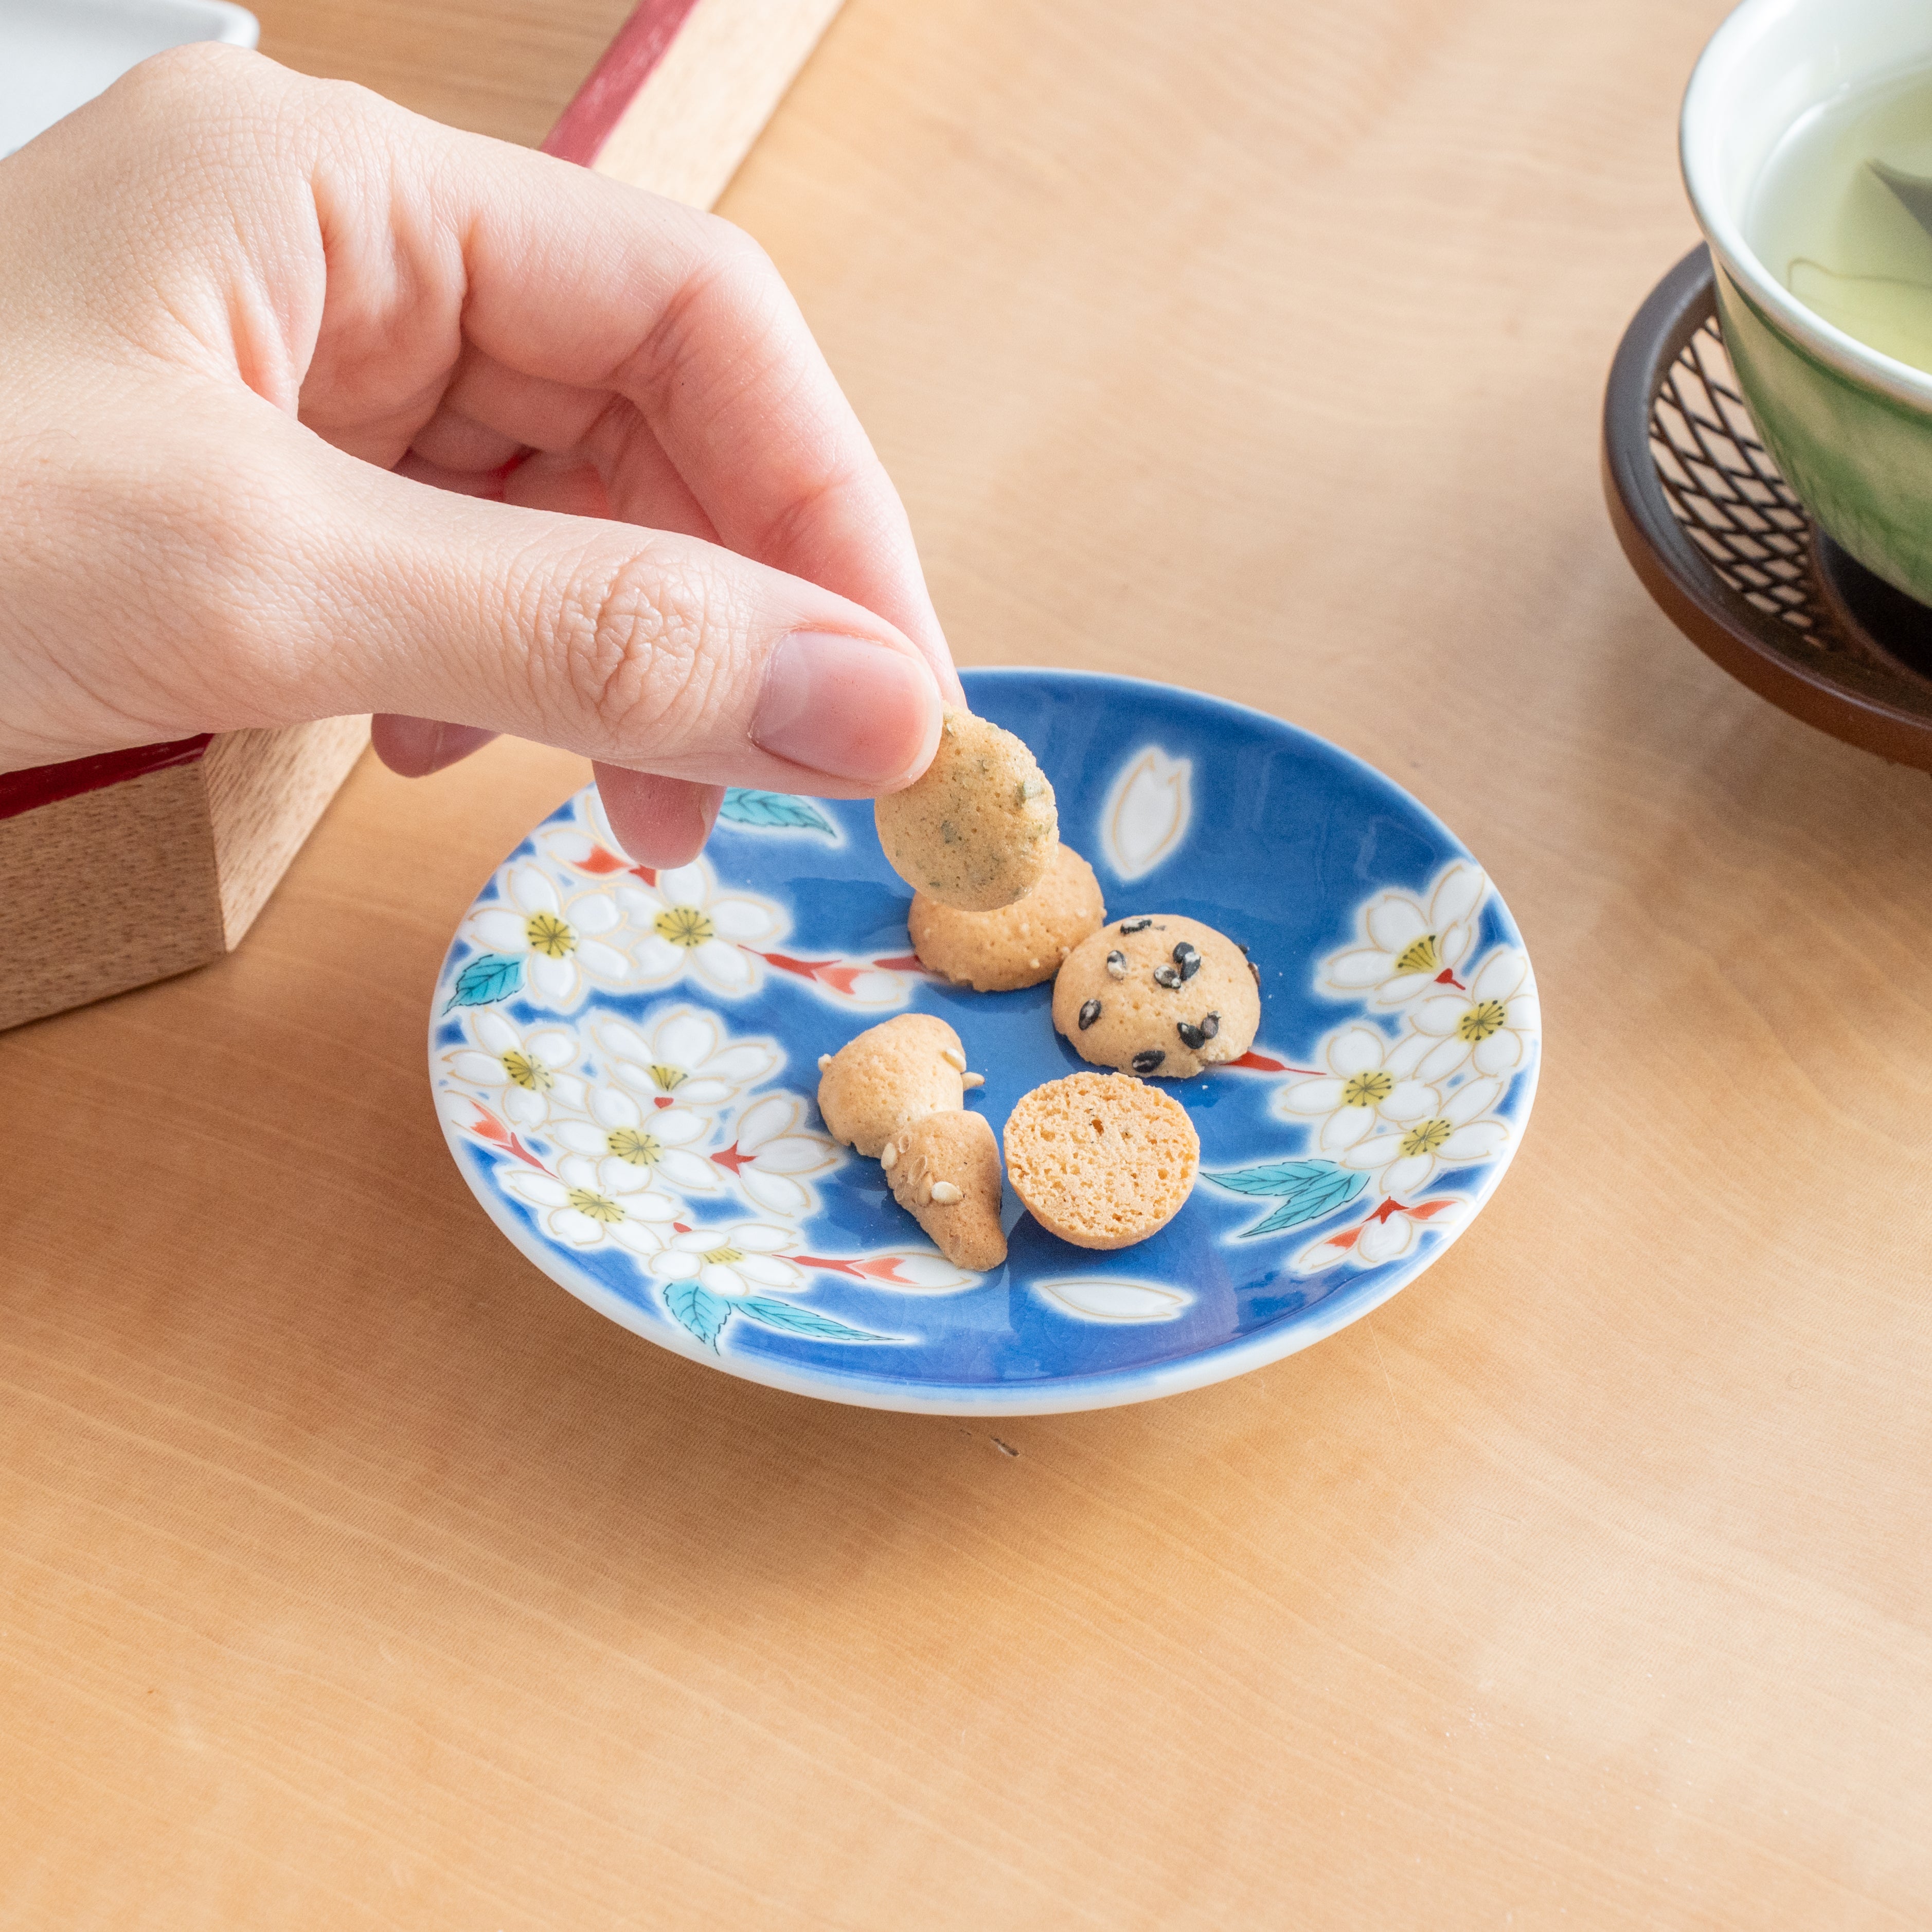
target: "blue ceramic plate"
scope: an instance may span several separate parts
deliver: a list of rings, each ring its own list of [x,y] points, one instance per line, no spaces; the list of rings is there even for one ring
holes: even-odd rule
[[[1062,836],[1094,864],[1112,919],[1164,910],[1206,921],[1249,946],[1260,971],[1262,1028],[1244,1060],[1168,1088],[1199,1130],[1202,1173],[1190,1202],[1154,1239],[1113,1253],[1077,1250],[1046,1234],[1007,1194],[1010,1261],[997,1274],[973,1275],[945,1262],[886,1193],[879,1167],[830,1141],[814,1107],[818,1059],[866,1027],[908,1010],[937,1012],[955,1026],[986,1083],[968,1097],[998,1130],[1024,1091],[1084,1065],[1050,1024],[1050,986],[987,996],[953,988],[920,970],[906,934],[910,893],[882,858],[867,804],[734,791],[702,859],[672,872],[632,867],[618,850],[592,790],[572,798],[509,855],[464,920],[445,962],[430,1024],[430,1066],[449,1144],[464,1177],[501,1230],[552,1279],[626,1328],[680,1353],[759,1382],[855,1404],[953,1414],[1040,1414],[1136,1401],[1203,1385],[1278,1359],[1372,1310],[1438,1258],[1495,1189],[1525,1130],[1536,1082],[1539,1025],[1534,980],[1514,922],[1477,864],[1443,825],[1386,778],[1327,743],[1256,711],[1160,686],[1094,675],[1005,669],[966,674],[973,707],[1026,738],[1057,790]]]

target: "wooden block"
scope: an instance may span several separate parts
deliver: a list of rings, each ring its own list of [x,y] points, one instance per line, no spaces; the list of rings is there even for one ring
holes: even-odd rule
[[[544,142],[545,152],[579,161],[598,172],[701,208],[710,208],[726,187],[838,9],[841,0],[643,0]]]
[[[208,964],[238,944],[368,741],[367,718],[343,718],[276,730],[240,731],[0,776],[0,1029]]]

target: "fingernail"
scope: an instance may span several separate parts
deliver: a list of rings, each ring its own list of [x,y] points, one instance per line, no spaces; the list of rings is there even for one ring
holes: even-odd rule
[[[929,673],[912,658],[883,645],[848,635],[808,632],[790,634],[771,653],[750,736],[764,750],[820,772],[846,779],[884,783],[902,777],[914,766],[932,726],[937,706],[936,688]]]

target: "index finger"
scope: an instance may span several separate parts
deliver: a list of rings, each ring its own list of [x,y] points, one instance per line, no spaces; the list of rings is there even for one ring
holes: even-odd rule
[[[472,348],[442,401],[516,440],[548,448],[578,436],[598,453],[614,512],[624,518],[627,443],[648,437],[675,469],[727,548],[823,586],[884,616],[926,652],[949,696],[958,698],[958,680],[929,597],[903,505],[782,280],[761,250],[730,224],[555,159],[401,118],[409,135],[393,160],[388,209],[358,207],[367,164],[322,168],[316,199],[326,221],[382,222],[393,256],[388,283],[450,350],[449,331]],[[394,334],[362,302],[334,314],[333,289],[317,343],[318,358],[346,370],[363,362],[342,334]]]

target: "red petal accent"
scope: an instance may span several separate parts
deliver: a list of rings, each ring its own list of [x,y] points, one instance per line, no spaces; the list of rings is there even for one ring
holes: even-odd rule
[[[862,1265],[849,1260],[798,1254],[790,1258],[797,1266],[857,1276],[865,1271]]]
[[[655,1097],[653,1104],[655,1107],[659,1109],[672,1106],[675,1103],[671,1097],[661,1095]]]
[[[734,1143],[732,1148],[708,1156],[712,1162],[725,1168],[735,1176],[741,1168],[752,1162],[756,1157],[741,1155]]]
[[[1368,1216],[1368,1220],[1384,1222],[1394,1214],[1410,1211],[1391,1197],[1385,1198],[1377,1209]]]
[[[513,1132],[508,1137],[508,1150],[518,1159],[541,1172],[548,1173],[549,1170],[543,1162],[528,1150]]]
[[[1467,988],[1463,983],[1456,978],[1452,970],[1446,968],[1437,976],[1435,983],[1450,985],[1460,990],[1466,992]]]
[[[690,1226],[680,1222],[674,1222],[673,1226],[674,1232],[680,1234],[687,1234],[693,1231]]]
[[[918,958],[915,952],[879,958],[872,962],[874,967],[880,970],[909,973],[920,973],[938,977]]]
[[[1358,1240],[1365,1222],[1331,1237],[1324,1244],[1334,1246],[1345,1250],[1353,1247]]]
[[[743,947],[746,950],[781,970],[806,978],[816,978],[820,968],[836,964],[836,959],[812,962],[798,959],[782,954],[759,952],[755,948]]]
[[[1442,1211],[1460,1204],[1455,1198],[1445,1198],[1428,1202],[1413,1206],[1404,1210],[1416,1220],[1426,1220]]]
[[[634,869],[628,859],[600,845],[593,844],[589,857],[578,863],[578,869],[595,874],[604,874]]]

